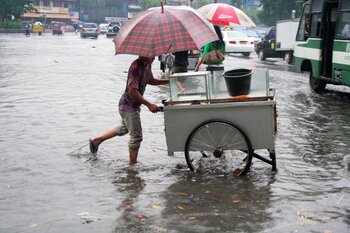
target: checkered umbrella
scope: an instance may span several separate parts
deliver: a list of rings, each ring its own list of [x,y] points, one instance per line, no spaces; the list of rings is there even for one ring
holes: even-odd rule
[[[151,8],[137,15],[126,23],[114,39],[116,54],[131,54],[140,55],[148,57],[152,57],[169,52],[188,50],[194,50],[202,47],[207,43],[218,39],[212,24],[199,13],[195,10],[189,7],[181,6],[164,6]]]
[[[205,5],[198,9],[198,13],[199,12],[205,16],[208,20],[214,24],[222,25],[241,26],[252,27],[256,27],[255,23],[241,10],[233,6],[227,4],[221,3],[211,3],[213,4],[209,4]]]

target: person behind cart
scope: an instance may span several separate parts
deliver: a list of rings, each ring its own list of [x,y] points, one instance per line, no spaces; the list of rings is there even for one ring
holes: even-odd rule
[[[149,111],[155,113],[163,110],[143,97],[147,84],[154,85],[158,85],[169,84],[169,80],[157,79],[153,77],[151,66],[155,58],[139,56],[135,61],[133,61],[128,71],[127,83],[126,86],[125,91],[121,97],[119,103],[119,113],[121,117],[121,124],[106,131],[97,137],[89,140],[90,151],[92,154],[96,154],[101,143],[106,140],[118,136],[122,136],[128,133],[130,137],[128,145],[129,147],[129,160],[131,165],[137,163],[138,152],[143,138],[140,117],[140,108],[142,104],[148,107]]]
[[[204,46],[203,52],[195,68],[195,71],[198,71],[201,64],[205,63],[204,62],[209,65],[212,64],[214,65],[223,64],[224,57],[225,53],[225,42],[224,42],[220,27],[218,25],[214,25],[214,28],[218,36],[219,40],[217,41],[212,42],[208,43]],[[208,55],[214,52],[215,51],[220,55],[220,59],[217,59],[217,61],[213,63],[207,61],[208,59]]]
[[[175,52],[173,53],[175,57],[173,69],[172,67],[172,73],[176,73],[187,72],[189,63],[188,60],[188,50],[184,50],[186,51],[181,51]],[[177,81],[177,85],[181,93],[185,91],[184,80],[183,78],[179,78]]]

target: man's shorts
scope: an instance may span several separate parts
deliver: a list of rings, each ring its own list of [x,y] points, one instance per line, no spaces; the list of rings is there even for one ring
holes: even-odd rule
[[[133,149],[138,149],[140,146],[141,142],[143,139],[141,123],[140,116],[140,112],[138,111],[129,112],[123,111],[119,111],[121,117],[122,117],[121,121],[121,125],[117,126],[116,129],[117,135],[120,136],[124,135],[128,133],[129,133],[130,137],[129,139],[128,146]]]

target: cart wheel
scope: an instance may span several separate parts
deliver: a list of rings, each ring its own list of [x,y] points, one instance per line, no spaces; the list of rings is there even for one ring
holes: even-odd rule
[[[165,59],[165,70],[169,70],[169,72],[171,72],[174,65],[174,57],[173,59],[172,55],[168,55]]]
[[[229,122],[220,120],[212,120],[203,123],[193,130],[187,139],[185,147],[185,156],[188,167],[193,171],[201,171],[207,167],[213,166],[213,162],[216,164],[224,167],[226,171],[232,171],[236,176],[244,175],[249,169],[253,155],[253,151],[249,139],[242,129]]]

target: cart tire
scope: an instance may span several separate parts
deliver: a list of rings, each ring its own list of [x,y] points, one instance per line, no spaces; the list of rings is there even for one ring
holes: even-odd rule
[[[243,175],[248,172],[252,159],[254,153],[249,139],[243,130],[234,124],[224,120],[211,120],[202,123],[193,130],[187,139],[185,146],[185,158],[188,166],[191,171],[201,171],[205,165],[205,160],[214,159],[224,162],[230,166],[228,169],[238,176]]]
[[[174,57],[173,59],[172,55],[168,55],[165,59],[165,70],[169,70],[169,72],[171,72],[174,65]]]

